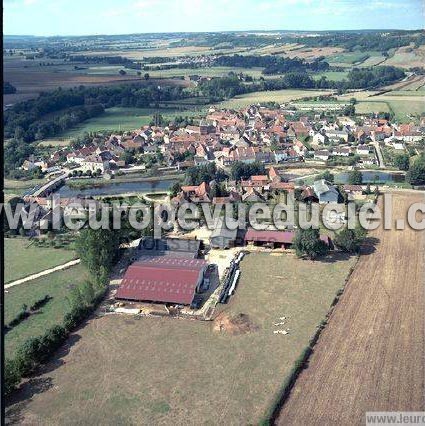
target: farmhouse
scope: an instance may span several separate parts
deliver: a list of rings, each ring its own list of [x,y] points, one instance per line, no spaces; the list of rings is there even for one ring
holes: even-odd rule
[[[315,151],[314,155],[314,159],[323,160],[321,161],[326,161],[328,160],[330,156],[330,152],[327,150],[317,150],[319,151]]]
[[[173,303],[185,305],[190,305],[197,293],[208,289],[208,280],[206,280],[206,275],[208,264],[205,260],[162,256],[154,257],[148,256],[143,257],[128,268],[120,285],[115,296],[117,299],[137,301],[145,301],[163,303]]]
[[[361,185],[356,185],[345,184],[343,187],[344,192],[348,195],[349,199],[361,199],[366,197],[363,194],[363,190]]]

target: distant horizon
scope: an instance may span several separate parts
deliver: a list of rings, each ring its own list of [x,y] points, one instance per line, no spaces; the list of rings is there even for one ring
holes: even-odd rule
[[[3,17],[4,33],[10,36],[22,36],[22,27],[28,36],[41,37],[59,37],[171,33],[236,32],[319,32],[336,31],[415,30],[424,28],[424,5],[422,0],[339,0],[143,0],[92,0],[88,2],[84,0],[4,0],[4,13]]]
[[[289,30],[282,29],[260,30],[256,29],[236,30],[206,31],[169,31],[147,32],[115,33],[98,33],[76,34],[54,34],[48,35],[26,34],[3,34],[3,37],[26,37],[43,38],[66,37],[74,37],[113,36],[132,36],[156,34],[202,34],[225,33],[306,33],[321,33],[344,32],[375,32],[388,31],[392,32],[403,31],[416,32],[425,31],[425,28],[364,28],[360,29],[337,29],[329,30],[325,29],[321,30],[297,30],[293,29]]]

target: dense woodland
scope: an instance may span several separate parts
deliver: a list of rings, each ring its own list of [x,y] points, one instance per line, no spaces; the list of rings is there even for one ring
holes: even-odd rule
[[[394,31],[390,33],[387,31],[371,31],[351,32],[345,31],[343,32],[331,32],[315,37],[302,37],[298,39],[298,42],[304,45],[312,47],[319,47],[334,46],[341,47],[350,51],[358,50],[359,51],[366,51],[371,50],[385,53],[392,49],[410,45],[412,43],[417,47],[425,43],[425,33],[423,30],[419,35],[417,31]]]
[[[232,56],[219,56],[216,60],[216,64],[221,66],[238,67],[248,68],[257,67],[265,68],[262,73],[266,75],[273,74],[280,74],[297,71],[297,72],[308,71],[327,71],[330,67],[328,63],[319,58],[311,62],[308,62],[302,59],[296,58],[286,58],[270,55],[261,56],[251,55],[239,55],[237,54]]]
[[[51,92],[41,94],[37,99],[29,100],[15,104],[12,108],[5,111],[4,118],[4,133],[6,138],[16,138],[28,142],[53,136],[89,118],[102,114],[104,109],[116,106],[141,108],[149,106],[153,102],[174,100],[181,99],[184,95],[181,87],[163,87],[159,90],[157,86],[151,85],[132,84],[128,85],[93,87],[86,87],[82,86],[71,89],[57,89]]]

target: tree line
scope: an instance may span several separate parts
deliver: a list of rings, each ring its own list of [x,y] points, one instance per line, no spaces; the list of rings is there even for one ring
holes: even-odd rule
[[[199,89],[204,96],[208,97],[211,102],[215,102],[242,94],[257,91],[264,91],[288,89],[334,89],[342,91],[354,89],[369,89],[389,84],[399,80],[405,77],[404,71],[392,66],[379,66],[381,67],[366,68],[360,69],[354,68],[348,73],[347,78],[341,81],[330,81],[324,75],[319,79],[314,79],[311,75],[306,72],[289,72],[279,78],[266,80],[263,78],[251,84],[245,84],[235,75],[203,81],[199,84]]]
[[[395,31],[390,33],[387,31],[373,31],[351,32],[342,32],[332,32],[314,37],[302,37],[298,39],[298,43],[311,47],[334,47],[336,46],[344,48],[349,51],[357,50],[362,52],[370,50],[379,51],[387,54],[389,50],[409,45],[414,42],[416,48],[425,43],[425,33],[416,31]]]
[[[90,273],[90,278],[72,289],[68,298],[69,310],[64,316],[61,322],[48,329],[41,335],[37,337],[30,337],[18,347],[13,358],[6,359],[4,366],[4,391],[7,396],[18,386],[22,378],[27,377],[34,373],[40,365],[48,361],[66,340],[71,332],[75,330],[89,315],[93,313],[103,299],[108,289],[108,281],[110,272],[118,257],[119,242],[122,235],[112,230],[102,230],[84,229],[76,242],[77,253]],[[31,310],[38,309],[50,300],[50,296],[46,296],[32,305]],[[27,310],[26,306],[17,316],[16,321],[22,321],[26,316]]]
[[[80,122],[103,113],[104,109],[116,106],[146,108],[153,102],[176,100],[181,99],[186,96],[181,87],[171,86],[161,87],[161,89],[152,84],[147,86],[139,83],[125,85],[89,87],[81,86],[69,89],[59,88],[51,92],[43,93],[37,98],[17,103],[11,108],[5,111],[4,118],[4,133],[6,138],[16,138],[29,142],[58,134],[62,131]]]
[[[328,63],[322,60],[324,58],[318,58],[310,62],[304,60],[299,58],[286,58],[270,55],[261,56],[253,55],[242,55],[236,54],[232,56],[220,56],[215,60],[216,65],[223,66],[248,68],[257,67],[261,67],[265,69],[261,72],[266,75],[273,74],[281,74],[296,71],[312,71],[316,72],[321,71],[327,71],[330,67]]]

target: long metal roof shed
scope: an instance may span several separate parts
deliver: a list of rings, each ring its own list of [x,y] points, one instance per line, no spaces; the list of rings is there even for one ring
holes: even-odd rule
[[[292,244],[295,236],[295,232],[291,231],[284,231],[260,230],[256,230],[251,228],[247,230],[247,231],[244,237],[245,242],[249,242],[251,241],[265,243],[275,243]],[[326,244],[330,245],[330,240],[328,236],[324,235],[320,235],[320,239],[326,243]]]
[[[134,263],[128,268],[118,289],[116,295],[116,299],[122,299],[138,301],[147,301],[169,303],[175,303],[189,305],[192,301],[199,285],[203,278],[203,272],[208,264],[205,260],[163,256],[157,257],[145,257]]]

